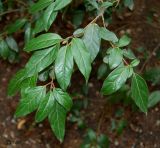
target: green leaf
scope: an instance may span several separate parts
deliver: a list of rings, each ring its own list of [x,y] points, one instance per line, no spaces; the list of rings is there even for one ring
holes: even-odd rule
[[[22,94],[20,102],[16,110],[15,115],[17,117],[21,117],[26,115],[36,110],[38,107],[41,100],[42,99],[45,97],[46,91],[46,87],[42,86],[40,86],[36,87],[38,86],[34,87],[28,88],[24,90],[21,92]]]
[[[133,72],[133,68],[130,64],[128,67],[127,65],[128,73],[128,78],[130,78],[133,74],[134,70]]]
[[[35,38],[30,40],[25,47],[25,48],[24,50],[28,52],[40,49],[49,47],[54,45],[60,42],[62,38],[57,34],[53,33],[45,33],[47,34],[43,34]]]
[[[47,70],[43,71],[43,72],[39,74],[38,79],[43,82],[47,81],[49,76],[49,72],[50,71]]]
[[[105,75],[106,77],[107,72],[108,68],[107,70],[107,65],[103,63],[102,63],[98,69],[97,76],[98,79],[102,79]]]
[[[65,46],[61,48],[58,52],[58,54],[56,58],[55,65],[55,72],[57,80],[59,84],[63,90],[66,90],[68,86],[70,83],[72,73],[73,69],[73,65],[74,65],[73,61],[73,57],[70,46]]]
[[[117,126],[117,129],[116,130],[118,135],[121,135],[124,129],[127,125],[127,121],[123,119],[121,120],[120,120]]]
[[[106,9],[114,5],[112,4],[114,3],[108,2],[104,2],[99,6],[105,8]]]
[[[9,55],[9,48],[7,44],[4,40],[0,40],[0,56],[4,58],[2,59],[7,59]]]
[[[45,30],[43,17],[40,17],[36,20],[35,24],[35,28],[34,26],[33,33],[36,34],[37,34]],[[41,15],[42,15],[42,14],[41,13]]]
[[[9,50],[8,62],[9,61],[11,63],[15,63],[19,61],[19,55],[15,52],[13,50]]]
[[[81,39],[75,38],[74,38],[71,43],[71,48],[74,59],[80,71],[84,76],[86,80],[87,83],[88,80],[90,75],[91,69],[91,59],[90,55],[87,50],[85,46],[83,41]]]
[[[87,131],[87,135],[88,137],[91,141],[95,141],[97,139],[96,132],[92,129],[88,129]]]
[[[109,75],[104,82],[102,87],[101,92],[105,95],[109,95],[115,92],[121,88],[125,83],[127,79],[129,74],[128,67],[121,67],[119,68],[119,67],[117,68],[109,74]]]
[[[124,5],[130,9],[131,10],[133,10],[134,6],[134,1],[132,0],[124,0]]]
[[[37,77],[38,76],[34,76],[30,77],[26,76],[26,69],[21,69],[23,70],[18,71],[14,77],[10,80],[8,88],[8,95],[11,96],[12,96],[18,91],[22,88],[30,87],[34,87],[36,85]]]
[[[140,61],[141,60],[135,59],[131,62],[131,66],[133,67],[137,67],[135,66],[139,65]]]
[[[120,65],[122,63],[123,55],[121,49],[117,48],[112,48],[109,52],[110,56],[109,54],[109,65],[111,69],[113,69]]]
[[[127,58],[132,60],[136,59],[136,58],[133,52],[131,51],[133,50],[127,49],[129,50],[124,49],[123,51],[123,55]]]
[[[55,3],[54,11],[55,10],[56,11],[61,9],[68,5],[68,4],[72,2],[72,0],[66,0],[64,1],[60,0],[56,0]]]
[[[59,88],[55,88],[53,91],[54,96],[57,102],[61,105],[68,111],[71,109],[73,102],[72,104],[72,100],[70,96],[65,92],[64,92],[60,89]]]
[[[109,140],[107,136],[102,134],[99,136],[98,135],[98,140],[97,138],[98,144],[99,144],[101,148],[109,148]]]
[[[42,71],[43,70],[47,67],[54,62],[55,58],[56,58],[59,47],[59,44],[55,45],[54,47],[50,47],[50,48],[38,51],[35,52],[30,59],[26,65],[27,75],[30,76],[37,74],[37,73]]]
[[[118,42],[117,46],[119,47],[123,47],[129,45],[131,41],[131,37],[130,39],[127,35],[123,35]]]
[[[85,30],[83,40],[85,44],[86,47],[90,53],[91,57],[91,61],[93,61],[96,57],[99,52],[100,48],[101,40],[99,33],[99,26],[97,24],[93,23],[94,24],[91,24],[88,26],[87,27]]]
[[[118,41],[118,39],[116,35],[114,33],[103,27],[100,27],[100,34],[101,38],[107,41],[110,41],[114,43]]]
[[[85,3],[87,3],[87,2],[94,8],[99,9],[98,2],[94,0],[86,0]]]
[[[103,58],[103,62],[107,64],[109,63],[109,55],[107,55]]]
[[[26,22],[26,19],[17,19],[14,23],[8,26],[6,30],[7,30],[8,34],[12,34],[12,33],[16,32],[23,27]]]
[[[31,29],[31,24],[29,22],[25,27],[25,33],[24,37],[25,43],[29,43],[27,42],[32,38],[33,34],[32,27]]]
[[[57,11],[54,11],[55,3],[53,3],[49,6],[48,7],[44,12],[43,18],[45,30],[48,31],[48,30],[56,18],[56,17],[58,13]]]
[[[54,1],[52,0],[39,0],[38,2],[32,5],[29,9],[30,12],[33,13],[37,12],[38,11],[42,10],[48,6]]]
[[[49,115],[49,121],[51,125],[51,127],[55,135],[60,141],[61,142],[63,141],[65,133],[65,124],[66,114],[66,110],[57,102],[55,102],[53,106],[53,109]]]
[[[14,51],[16,52],[20,51],[19,50],[17,43],[13,37],[11,36],[10,36],[6,38],[6,42],[7,42],[9,48]]]
[[[135,73],[134,73],[132,78],[131,89],[132,96],[136,104],[140,109],[141,111],[145,113],[147,112],[148,100],[148,95],[149,93],[147,85],[145,81],[142,77]]]
[[[151,93],[148,100],[148,108],[154,107],[156,105],[160,102],[160,91],[155,91]]]
[[[36,122],[40,122],[44,120],[51,112],[52,110],[56,110],[54,108],[54,103],[55,105],[56,101],[54,97],[54,95],[52,91],[48,92],[46,96],[43,98],[41,100],[40,104],[36,113],[36,117],[35,118]]]
[[[75,30],[73,34],[75,38],[76,37],[81,37],[84,33],[84,29],[82,28],[78,28],[80,29]]]

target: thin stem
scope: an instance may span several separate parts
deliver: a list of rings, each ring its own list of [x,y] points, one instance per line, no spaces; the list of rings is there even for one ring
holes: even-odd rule
[[[123,58],[124,63],[128,66],[130,64]]]
[[[84,29],[86,28],[91,24],[97,21],[98,18],[103,16],[103,13],[101,13],[97,16],[96,17],[96,18],[91,21]],[[61,41],[62,44],[68,44],[68,40],[73,38],[75,36],[72,35],[66,38]]]
[[[53,83],[53,79],[52,77],[50,88],[50,90],[55,88],[54,81]]]
[[[105,22],[104,15],[101,15],[104,28],[105,26],[106,28]]]
[[[48,83],[43,86],[45,86],[51,85],[51,82]]]
[[[119,5],[120,1],[121,0],[117,0],[114,2],[118,2],[117,3],[115,7],[117,7]]]
[[[112,48],[116,48],[116,46],[111,42],[109,42],[112,47]]]
[[[96,17],[96,18],[91,21],[85,28],[86,28],[91,24],[97,21],[98,18],[101,17],[102,13],[101,13],[97,16]]]

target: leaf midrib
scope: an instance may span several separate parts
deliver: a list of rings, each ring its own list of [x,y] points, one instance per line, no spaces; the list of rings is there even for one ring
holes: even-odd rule
[[[139,94],[142,105],[144,108],[142,109],[145,109],[146,108],[144,104],[144,102],[141,95],[138,83],[136,77],[136,75],[134,73],[135,82],[137,86],[138,90],[138,94]]]

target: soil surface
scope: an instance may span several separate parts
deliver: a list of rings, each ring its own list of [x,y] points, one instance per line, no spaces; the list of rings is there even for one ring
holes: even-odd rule
[[[99,92],[99,91],[103,82],[96,79],[96,74],[93,73],[89,82],[89,92],[87,97],[89,101],[87,108],[82,110],[81,113],[87,126],[101,133],[106,134],[109,138],[111,148],[160,148],[160,104],[149,110],[148,114],[146,115],[137,111],[133,111],[130,106],[126,106],[121,103],[111,104],[106,101],[108,97],[102,97]],[[79,148],[84,138],[85,130],[81,130],[77,128],[77,124],[67,121],[65,139],[62,145],[59,143],[54,136],[47,121],[37,124],[34,121],[34,113],[24,118],[16,119],[14,117],[14,112],[21,96],[9,97],[7,95],[7,85],[12,76],[26,63],[26,56],[21,55],[21,63],[11,65],[5,61],[0,60],[0,148],[48,148]],[[140,69],[144,63],[142,55],[136,52],[137,47],[144,47],[150,54],[160,41],[160,0],[135,0],[135,8],[133,12],[127,11],[123,13],[115,15],[112,26],[108,26],[113,30],[116,31],[119,36],[125,32],[127,32],[132,38],[132,42],[131,47],[142,61],[142,63],[139,68]],[[114,131],[111,131],[111,120],[118,117],[115,116],[117,109],[123,109],[124,113],[122,117],[127,121],[127,126],[119,137]],[[81,88],[84,82],[82,76],[78,73],[72,77],[72,85],[69,92],[81,94]],[[152,58],[145,67],[146,68],[159,64],[160,61],[156,61],[154,57]],[[153,23],[150,24],[146,22],[148,14],[154,10]],[[160,85],[153,88],[151,85],[149,90],[160,89]],[[96,71],[97,67],[95,66],[94,70]]]

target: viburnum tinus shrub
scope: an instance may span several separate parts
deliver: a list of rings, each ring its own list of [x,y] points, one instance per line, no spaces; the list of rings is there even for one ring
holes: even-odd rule
[[[43,31],[48,31],[56,17],[66,6],[69,7],[73,0],[40,0],[32,4],[29,10],[34,17],[37,12],[40,17],[35,21],[35,27],[31,34],[30,28],[26,34],[33,35],[35,36],[28,39],[23,50],[32,54],[32,55],[25,67],[19,71],[17,73],[12,79],[9,84],[8,93],[11,96],[15,95],[19,90],[21,93],[21,98],[14,116],[19,117],[25,116],[36,110],[35,121],[40,122],[47,118],[56,137],[62,142],[65,134],[65,123],[66,117],[72,106],[72,100],[67,89],[70,84],[71,78],[76,65],[81,74],[84,76],[86,83],[88,83],[92,68],[92,64],[100,51],[101,51],[101,44],[102,40],[110,44],[110,48],[107,49],[103,62],[109,66],[112,72],[107,77],[102,85],[100,92],[104,95],[110,95],[117,91],[128,81],[131,86],[131,91],[132,97],[136,104],[142,112],[146,113],[148,104],[148,88],[144,79],[140,75],[135,72],[135,68],[139,63],[139,61],[130,50],[126,50],[125,47],[130,44],[131,39],[125,35],[118,39],[115,33],[112,32],[106,28],[104,14],[109,13],[111,14],[113,8],[117,6],[117,1],[105,1],[101,0],[97,1],[89,1],[87,0],[80,2],[86,6],[90,11],[90,13],[96,14],[95,18],[87,25],[83,28],[77,28],[71,36],[64,38],[59,34],[53,32],[37,34]],[[39,85],[38,80],[43,77],[43,81],[51,81],[44,85]],[[97,24],[97,20],[101,21],[103,23]],[[56,81],[59,85],[55,86]],[[126,5],[130,6],[128,2]]]

